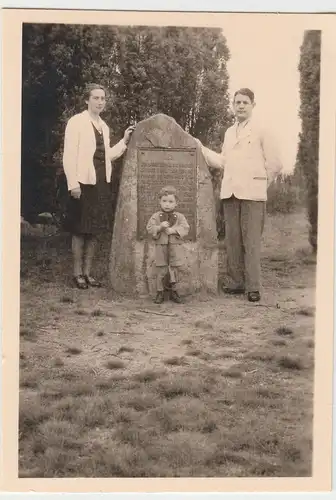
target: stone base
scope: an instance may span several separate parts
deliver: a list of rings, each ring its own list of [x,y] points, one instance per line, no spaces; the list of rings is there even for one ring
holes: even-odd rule
[[[131,296],[155,295],[156,289],[156,272],[154,258],[155,244],[149,239],[138,239],[137,230],[138,219],[137,212],[138,208],[137,191],[137,154],[138,148],[150,148],[155,147],[166,148],[169,154],[169,148],[194,148],[196,152],[196,181],[197,185],[196,204],[197,221],[196,226],[196,240],[183,242],[186,258],[185,265],[180,269],[178,287],[181,294],[187,295],[199,292],[218,293],[218,248],[216,222],[216,211],[211,178],[199,146],[193,137],[186,133],[171,117],[159,114],[138,124],[133,134],[123,162],[123,168],[115,217],[110,263],[110,270],[111,286],[115,292]]]
[[[199,242],[188,242],[183,244],[186,257],[185,264],[178,269],[178,289],[181,294],[186,295],[201,291],[213,292],[217,292],[217,274],[218,252],[217,248],[210,249],[200,248]],[[136,271],[137,293],[155,295],[156,289],[155,245],[152,243],[142,243],[136,242]]]

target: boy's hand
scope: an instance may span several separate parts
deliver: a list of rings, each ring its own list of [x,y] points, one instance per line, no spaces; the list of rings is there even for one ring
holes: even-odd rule
[[[167,235],[170,235],[175,234],[175,229],[168,227],[165,231]]]
[[[169,228],[169,222],[167,221],[163,221],[162,223],[161,221],[160,227],[161,229],[165,229]]]

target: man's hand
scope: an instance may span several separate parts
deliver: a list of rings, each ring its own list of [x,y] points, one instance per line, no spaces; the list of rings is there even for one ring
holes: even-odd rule
[[[79,187],[77,187],[73,189],[70,192],[71,196],[76,199],[79,199],[81,195],[81,188]]]

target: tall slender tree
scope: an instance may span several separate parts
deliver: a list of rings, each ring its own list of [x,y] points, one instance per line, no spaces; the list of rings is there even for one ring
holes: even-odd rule
[[[296,174],[304,176],[307,192],[307,201],[308,215],[310,226],[309,241],[314,251],[317,252],[318,216],[318,173],[319,139],[320,103],[320,72],[321,50],[321,32],[318,30],[309,30],[304,32],[303,42],[301,47],[299,67],[300,77],[300,96],[301,102],[299,115],[302,123],[302,129],[300,134],[296,170]]]

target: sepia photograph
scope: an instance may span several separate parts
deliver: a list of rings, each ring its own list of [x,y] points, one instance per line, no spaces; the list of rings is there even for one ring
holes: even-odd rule
[[[20,23],[20,192],[18,360],[19,374],[17,457],[18,478],[313,478],[315,372],[316,366],[316,286],[319,243],[321,88],[323,29],[284,20],[258,23],[260,16],[237,14],[233,22],[223,14],[216,23],[175,23],[132,22],[119,24],[106,14],[106,21],[60,22],[54,19]]]

